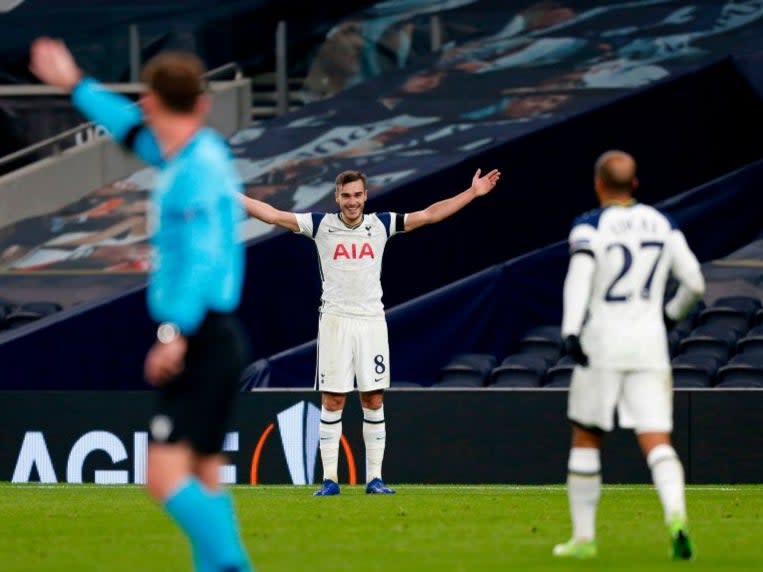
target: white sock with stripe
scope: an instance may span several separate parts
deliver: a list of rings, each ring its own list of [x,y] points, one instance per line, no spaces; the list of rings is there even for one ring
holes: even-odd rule
[[[376,478],[382,479],[382,465],[386,441],[386,426],[384,416],[384,409],[382,405],[379,409],[374,409],[363,408],[363,435],[366,451],[366,483]]]
[[[601,490],[601,476],[600,453],[597,448],[587,448],[573,447],[570,452],[568,467],[567,489],[573,528],[573,540],[588,541],[595,539],[595,529],[596,513]]]
[[[654,483],[664,510],[665,521],[668,525],[672,518],[686,519],[684,472],[681,462],[672,446],[665,444],[661,444],[654,447],[647,456],[647,463],[651,471]]]
[[[342,414],[343,410],[330,411],[323,406],[321,410],[320,427],[319,433],[321,458],[323,466],[323,478],[338,482],[338,456],[340,441],[342,433]]]

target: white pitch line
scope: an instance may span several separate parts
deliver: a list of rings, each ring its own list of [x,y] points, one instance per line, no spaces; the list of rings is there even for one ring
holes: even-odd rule
[[[526,492],[541,491],[564,492],[568,489],[563,485],[425,485],[408,483],[396,485],[401,489],[434,491],[443,490],[454,490],[494,492],[509,491]],[[143,489],[143,485],[130,484],[124,485],[105,485],[90,483],[1,483],[0,492],[5,488],[50,489]],[[685,490],[694,491],[740,492],[757,486],[752,483],[747,489],[733,486],[705,485],[687,485]],[[272,488],[286,489],[291,488],[298,490],[308,488],[315,485],[288,485],[284,484],[272,485],[253,485],[240,484],[234,486],[238,490],[250,489],[252,490]],[[637,491],[654,488],[652,484],[635,485],[603,484],[604,488],[609,491]]]
[[[449,490],[458,489],[487,490],[494,489],[524,491],[535,491],[539,490],[554,491],[566,491],[566,485],[430,485],[400,484],[396,486],[403,487],[420,488],[430,490]],[[741,488],[732,486],[702,485],[686,485],[686,490],[715,491],[737,491],[746,490]],[[653,485],[646,483],[638,485],[630,485],[608,484],[604,483],[603,487],[608,490],[623,491],[636,491],[654,487]],[[751,483],[751,487],[758,486]]]

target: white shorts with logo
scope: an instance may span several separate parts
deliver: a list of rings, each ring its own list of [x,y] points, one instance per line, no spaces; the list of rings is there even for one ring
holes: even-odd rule
[[[653,432],[671,432],[673,400],[672,387],[672,373],[670,369],[659,369],[632,371],[586,368],[576,366],[573,372],[569,393],[567,415],[570,420],[586,428],[596,428],[610,432],[614,427],[614,413],[617,409],[619,427],[633,429],[636,433]]]
[[[389,351],[387,325],[385,319],[365,319],[342,317],[329,314],[320,314],[319,322],[315,389],[333,393],[347,393],[353,391],[357,383],[357,389],[362,392],[386,389],[390,386]]]

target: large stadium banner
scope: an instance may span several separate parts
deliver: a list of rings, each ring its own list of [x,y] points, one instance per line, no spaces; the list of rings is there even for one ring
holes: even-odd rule
[[[386,481],[397,483],[557,483],[565,481],[570,431],[565,418],[566,390],[390,390],[386,400],[387,442],[384,471]],[[4,421],[0,439],[0,481],[56,483],[143,484],[146,478],[146,458],[151,422],[152,392],[28,392],[0,392],[0,415]],[[310,485],[322,479],[318,447],[320,394],[310,391],[261,391],[241,395],[223,448],[229,460],[220,474],[225,483]],[[676,391],[674,445],[685,464],[688,483],[763,482],[763,434],[758,430],[763,391]],[[650,477],[632,433],[617,430],[605,441],[604,481],[611,483],[649,482]],[[353,398],[344,412],[339,474],[341,483],[354,484],[366,482],[361,411]]]
[[[300,211],[333,209],[334,179],[344,169],[359,169],[368,173],[371,197],[413,181],[500,144],[688,70],[763,43],[763,1],[695,1],[647,0],[547,3],[495,0],[453,0],[447,1],[395,0],[380,3],[347,19],[330,31],[308,74],[306,97],[313,100],[296,112],[241,131],[229,139],[248,195],[282,208]],[[147,168],[120,182],[95,190],[76,203],[48,215],[26,220],[0,234],[0,275],[39,274],[145,273],[149,265],[147,195],[155,173]],[[274,231],[272,226],[249,220],[242,224],[242,237],[252,242]],[[432,54],[428,41],[435,14],[443,41],[442,50]]]

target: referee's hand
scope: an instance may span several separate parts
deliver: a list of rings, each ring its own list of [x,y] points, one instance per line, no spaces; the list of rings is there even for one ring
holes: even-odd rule
[[[589,363],[588,357],[584,352],[580,343],[580,338],[576,335],[568,335],[564,340],[564,345],[565,353],[571,357],[578,364],[584,367],[587,367]]]
[[[161,386],[169,382],[182,372],[184,368],[184,361],[187,348],[187,341],[185,337],[178,336],[171,341],[167,343],[156,341],[147,354],[144,366],[144,372],[146,380],[152,385],[157,386]]]
[[[61,40],[45,37],[40,37],[33,42],[30,48],[30,69],[43,83],[60,88],[70,92],[80,80],[83,74],[66,45]]]

